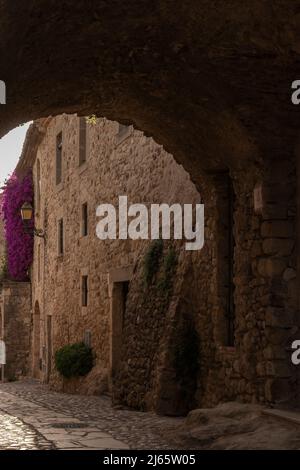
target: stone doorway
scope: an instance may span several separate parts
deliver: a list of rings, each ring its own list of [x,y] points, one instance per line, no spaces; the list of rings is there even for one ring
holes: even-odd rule
[[[111,327],[110,331],[111,339],[110,341],[111,345],[111,377],[113,378],[118,368],[122,355],[122,346],[123,326],[126,310],[126,304],[127,296],[129,289],[129,281],[123,281],[114,283],[112,293]]]
[[[130,281],[132,274],[132,268],[126,268],[124,269],[120,269],[112,270],[109,275],[110,295],[111,299],[110,304],[111,304],[110,313],[110,389],[111,391],[114,377],[119,367],[122,356],[123,328],[124,320],[126,312],[126,303],[129,290]]]
[[[46,383],[48,383],[50,379],[51,372],[52,366],[52,317],[51,315],[47,315],[47,337],[46,358]]]
[[[40,323],[41,319],[40,312],[39,302],[37,301],[34,308],[33,327],[33,377],[38,379],[40,378],[41,368],[41,361],[40,348],[41,344],[40,337],[41,333],[40,328]]]

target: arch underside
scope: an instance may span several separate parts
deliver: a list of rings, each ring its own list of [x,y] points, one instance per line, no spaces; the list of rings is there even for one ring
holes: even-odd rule
[[[183,164],[196,182],[202,170],[213,171],[229,167],[244,168],[248,165],[256,166],[266,157],[265,141],[268,137],[268,147],[290,146],[300,118],[290,104],[290,84],[296,73],[294,62],[297,51],[297,6],[293,5],[287,10],[282,2],[276,2],[271,9],[268,2],[254,1],[239,2],[227,0],[218,11],[210,1],[193,2],[136,0],[126,4],[119,2],[76,1],[76,5],[54,4],[50,1],[2,1],[0,3],[0,71],[7,88],[7,105],[0,107],[0,136],[21,123],[41,117],[63,113],[95,114],[125,123],[131,123],[161,144]]]

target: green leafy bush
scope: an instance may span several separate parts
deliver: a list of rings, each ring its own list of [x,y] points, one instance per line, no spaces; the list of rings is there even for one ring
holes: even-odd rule
[[[57,369],[63,377],[68,378],[82,376],[84,376],[92,369],[94,360],[92,349],[88,347],[82,342],[64,346],[56,352],[55,357],[55,364]]]

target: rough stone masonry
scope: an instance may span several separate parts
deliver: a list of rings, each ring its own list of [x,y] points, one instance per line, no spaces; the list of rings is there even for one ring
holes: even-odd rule
[[[207,208],[207,242],[200,258],[192,254],[184,275],[179,267],[167,315],[161,315],[159,307],[144,306],[135,288],[128,292],[126,332],[122,354],[122,365],[115,378],[114,399],[140,408],[150,406],[164,409],[172,400],[171,413],[186,387],[196,398],[197,404],[213,404],[230,398],[271,403],[299,404],[299,370],[290,363],[290,344],[299,337],[298,275],[299,241],[299,137],[300,114],[290,101],[290,84],[296,79],[299,44],[299,8],[297,2],[273,2],[254,0],[228,0],[220,6],[210,0],[180,2],[165,0],[158,3],[136,0],[116,8],[114,3],[76,1],[76,7],[59,4],[54,12],[50,1],[7,2],[0,2],[1,25],[0,30],[0,69],[7,86],[7,104],[0,107],[0,135],[27,120],[64,113],[95,114],[142,130],[160,144],[182,164],[199,190]],[[179,372],[174,369],[174,356],[182,366],[182,357],[170,347],[184,340],[177,337],[183,321],[186,326],[183,331],[197,331],[201,341],[195,341],[200,348],[197,381],[194,368]],[[112,279],[127,282],[128,277],[138,280],[139,265],[135,271],[112,272]],[[138,298],[140,306],[158,320],[154,323],[132,304]],[[180,289],[185,300],[179,303],[173,298]],[[38,142],[40,133],[34,130],[31,137]],[[115,285],[116,298],[122,299],[122,294]],[[49,362],[44,348],[44,363]],[[154,291],[149,298],[157,298]],[[34,310],[39,315],[39,304]],[[148,335],[144,341],[145,328]]]
[[[84,119],[63,115],[56,118],[36,121],[29,131],[17,170],[20,176],[32,168],[35,182],[35,224],[47,232],[46,240],[36,240],[32,273],[32,373],[57,389],[87,393],[101,393],[108,390],[114,402],[140,409],[153,409],[164,414],[184,414],[192,407],[211,406],[223,401],[234,400],[249,402],[296,404],[298,399],[297,370],[290,361],[290,344],[297,331],[297,301],[295,227],[295,159],[278,160],[274,152],[271,165],[209,172],[201,178],[201,200],[205,205],[205,247],[199,252],[187,253],[180,241],[164,243],[157,260],[157,270],[147,285],[144,278],[145,260],[151,246],[146,241],[111,240],[104,244],[95,237],[95,208],[101,202],[117,202],[119,194],[128,194],[131,202],[199,202],[200,196],[186,174],[161,147],[138,131],[101,118],[95,125],[88,124],[86,131],[86,157],[82,160],[81,132]],[[83,339],[91,344],[96,353],[96,366],[85,379],[63,380],[53,367],[53,355],[59,346]],[[55,153],[57,141],[62,136],[62,168],[58,182]],[[82,305],[82,278],[88,278],[88,305]],[[88,235],[83,235],[83,206],[88,208]],[[62,253],[58,234],[63,220]]]

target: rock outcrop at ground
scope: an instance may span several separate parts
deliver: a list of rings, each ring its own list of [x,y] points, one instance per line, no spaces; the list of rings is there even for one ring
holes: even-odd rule
[[[183,445],[187,448],[199,449],[224,450],[234,450],[299,449],[300,445],[300,426],[264,415],[260,406],[248,404],[241,404],[232,402],[228,402],[211,409],[198,409],[191,411],[177,433],[173,437],[178,445]]]

